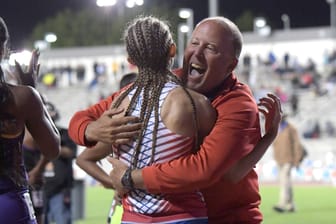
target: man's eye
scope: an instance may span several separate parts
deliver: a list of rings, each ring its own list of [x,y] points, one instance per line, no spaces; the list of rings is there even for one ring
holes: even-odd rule
[[[213,46],[207,46],[207,49],[212,52],[217,52],[216,48]]]

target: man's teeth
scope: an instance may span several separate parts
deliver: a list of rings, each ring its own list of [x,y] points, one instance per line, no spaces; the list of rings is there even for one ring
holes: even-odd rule
[[[205,69],[200,66],[200,65],[192,63],[191,66],[196,69]]]
[[[199,65],[200,64],[191,63],[190,70],[190,75],[194,76],[203,74],[205,72],[205,68]]]

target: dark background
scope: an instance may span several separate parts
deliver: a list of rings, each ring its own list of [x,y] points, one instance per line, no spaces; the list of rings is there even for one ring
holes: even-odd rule
[[[244,11],[248,10],[252,11],[255,16],[264,16],[273,29],[281,29],[283,25],[281,15],[285,13],[289,15],[291,27],[295,28],[304,27],[329,26],[330,22],[330,8],[326,0],[236,0],[218,0],[219,10],[219,15],[223,15],[233,20],[240,16]],[[90,7],[96,7],[96,0],[1,0],[0,12],[0,16],[3,17],[7,24],[11,35],[11,45],[14,47],[21,44],[22,40],[30,34],[35,25],[39,22],[43,22],[46,18],[54,16],[58,12],[67,8],[72,9],[78,9]],[[208,16],[208,0],[166,0],[165,2],[177,8],[192,8],[194,11],[194,19],[195,23]],[[153,5],[162,3],[163,0],[144,0],[145,4]],[[124,0],[119,0],[119,2]]]

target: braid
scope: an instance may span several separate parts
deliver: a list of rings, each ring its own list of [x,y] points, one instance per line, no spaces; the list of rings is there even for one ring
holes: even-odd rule
[[[194,146],[192,151],[195,152],[196,152],[199,150],[200,142],[199,129],[199,123],[197,117],[198,117],[196,107],[196,105],[189,91],[186,89],[185,85],[186,84],[182,81],[175,75],[170,72],[168,75],[169,78],[174,82],[181,85],[182,88],[187,95],[190,100],[192,107],[193,111],[194,127],[196,131],[195,134],[195,139]]]
[[[164,86],[164,82],[160,81],[156,87],[156,89],[154,86],[153,95],[153,102],[158,102],[154,104],[154,115],[155,119],[153,131],[154,134],[153,135],[152,144],[151,159],[150,163],[153,163],[154,161],[155,150],[157,141],[157,136],[156,134],[158,130],[159,121],[158,119],[160,115],[159,114],[159,107],[160,95],[162,90]]]
[[[140,83],[144,84],[139,88],[137,89],[143,89],[143,102],[141,103],[140,116],[140,121],[143,122],[144,125],[142,127],[140,132],[139,137],[137,140],[134,152],[133,163],[133,167],[136,167],[137,165],[138,159],[139,153],[140,155],[141,144],[143,140],[145,133],[151,113],[150,106],[152,105],[148,105],[147,99],[149,98],[149,93],[148,88],[149,88],[148,84],[150,84],[148,81],[148,76],[144,75],[140,75],[142,74],[140,72],[139,75],[142,79],[142,82]]]
[[[150,162],[154,162],[154,158],[156,148],[160,114],[159,109],[161,92],[167,81],[172,81],[181,85],[181,81],[168,70],[170,56],[169,53],[173,40],[167,25],[158,19],[149,16],[147,17],[138,18],[132,23],[128,27],[125,33],[125,38],[126,49],[131,60],[139,69],[139,73],[135,82],[124,92],[120,96],[112,107],[118,107],[124,98],[128,96],[131,91],[136,90],[130,101],[126,113],[130,115],[135,108],[141,95],[143,101],[140,107],[140,120],[143,124],[138,137],[135,143],[134,152],[131,163],[132,168],[136,168],[138,164],[141,147],[152,113],[154,116],[154,127],[152,133],[152,148]],[[184,88],[189,98],[191,99],[196,121],[196,107],[188,91]],[[197,121],[195,126],[198,126]]]
[[[200,142],[199,129],[199,125],[196,107],[195,103],[190,93],[185,87],[186,86],[182,86],[183,89],[187,95],[190,100],[192,107],[193,111],[194,127],[196,131],[195,132],[195,137],[194,146],[192,151],[195,153],[199,150]]]
[[[9,88],[9,87],[5,80],[5,76],[3,71],[1,67],[0,68],[0,112],[2,112],[3,113],[8,106],[8,104],[13,98],[12,93]],[[8,30],[6,25],[3,19],[0,16],[0,63],[2,59],[2,58],[5,53],[6,43],[9,38]]]
[[[138,49],[136,42],[134,30],[129,29],[127,37],[126,36],[125,40],[127,44],[126,45],[126,49],[129,55],[131,55],[135,58],[140,58],[141,56],[141,52],[138,51],[141,49]]]
[[[0,66],[0,112],[1,114],[5,113],[6,109],[11,104],[13,100],[13,96],[12,92],[11,92],[9,87],[5,80],[4,74],[2,69]]]

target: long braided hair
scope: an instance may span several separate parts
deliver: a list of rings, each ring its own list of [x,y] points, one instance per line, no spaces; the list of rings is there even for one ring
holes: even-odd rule
[[[8,113],[8,109],[9,105],[13,103],[14,97],[11,92],[8,85],[5,80],[5,75],[0,65],[0,135],[5,131],[7,126],[6,124],[6,120],[12,116]],[[0,16],[0,63],[6,52],[6,45],[9,38],[9,35],[7,27],[3,19]],[[4,152],[1,152],[4,150],[2,145],[0,143],[0,164],[4,164],[5,159],[6,160]],[[0,173],[4,173],[5,169],[4,167],[0,166]]]
[[[182,85],[181,81],[173,74],[171,72],[169,68],[170,64],[170,49],[174,42],[167,23],[166,23],[152,16],[142,16],[131,22],[125,32],[124,37],[127,52],[130,59],[138,68],[138,76],[134,83],[124,92],[120,96],[113,105],[113,107],[118,107],[122,101],[131,91],[135,89],[135,93],[131,99],[125,114],[130,114],[136,104],[136,100],[142,92],[143,96],[143,100],[140,111],[140,121],[144,124],[137,138],[131,167],[135,168],[137,165],[140,152],[141,146],[145,132],[147,126],[152,112],[154,112],[155,117],[154,128],[152,134],[152,142],[151,163],[153,162],[155,153],[159,116],[159,101],[161,92],[166,82],[171,81]],[[189,92],[185,90],[190,98]]]
[[[0,68],[0,115],[2,115],[5,111],[8,105],[8,104],[13,97],[8,85],[5,80],[5,76],[3,71],[1,67]],[[6,45],[9,38],[9,35],[7,27],[3,19],[0,16],[0,62],[1,62],[3,57],[6,52]]]
[[[5,80],[5,75],[3,72],[2,68],[0,66],[0,112],[3,112],[4,108],[5,109],[8,102],[11,98],[11,92]],[[8,30],[6,24],[4,20],[0,17],[0,62],[1,62],[6,50],[6,45],[9,38]]]

